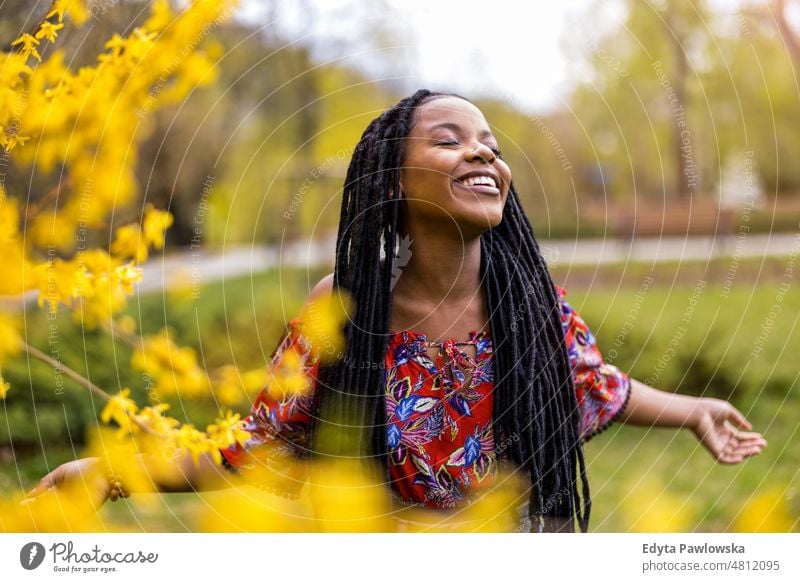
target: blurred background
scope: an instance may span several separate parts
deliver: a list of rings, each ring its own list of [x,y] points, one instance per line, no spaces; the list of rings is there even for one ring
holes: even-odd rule
[[[309,290],[332,266],[342,184],[350,154],[368,122],[417,87],[460,92],[481,107],[494,131],[553,274],[596,335],[607,361],[663,390],[729,399],[770,442],[764,453],[737,466],[718,466],[688,432],[614,426],[586,446],[593,493],[592,531],[800,531],[800,449],[797,442],[800,390],[796,353],[800,346],[800,264],[800,1],[575,0],[534,6],[521,3],[323,0],[244,0],[233,19],[212,31],[210,49],[216,61],[215,80],[149,117],[153,131],[138,151],[135,201],[115,209],[109,228],[137,218],[145,202],[170,211],[175,216],[163,253],[150,258],[138,293],[126,311],[146,334],[168,325],[200,355],[203,368],[264,366],[288,319],[296,314]],[[4,377],[18,389],[0,407],[0,490],[27,487],[55,465],[75,456],[87,427],[98,417],[98,402],[73,387],[54,391],[52,370],[20,359],[4,366]],[[63,361],[110,390],[129,385],[138,399],[148,399],[141,374],[127,367],[133,349],[66,319],[60,323]],[[120,0],[59,41],[73,70],[93,62],[109,37],[128,33],[147,17],[148,2]],[[116,505],[102,509],[109,523],[135,531],[183,531],[196,503],[213,504],[213,494],[161,496],[155,506]],[[47,11],[49,2],[6,0],[0,7],[0,42],[5,47]],[[7,190],[26,193],[29,205],[46,196],[46,181],[33,166],[5,166]],[[199,425],[216,415],[218,404],[175,400],[172,413]],[[31,308],[24,321],[28,343],[48,344],[47,314]],[[244,391],[224,404],[245,413],[251,396]]]

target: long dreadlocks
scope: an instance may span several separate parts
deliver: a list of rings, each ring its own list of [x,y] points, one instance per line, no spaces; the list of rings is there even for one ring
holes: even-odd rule
[[[535,531],[574,531],[574,518],[578,519],[581,531],[587,531],[591,504],[583,454],[578,435],[578,410],[560,318],[560,307],[556,290],[527,218],[512,183],[499,225],[481,235],[481,275],[489,307],[494,369],[494,419],[508,436],[519,435],[505,453],[516,465],[529,472],[532,488],[529,510]],[[388,344],[392,302],[390,286],[393,260],[399,243],[398,220],[400,213],[400,171],[405,156],[405,140],[413,126],[417,106],[439,97],[460,95],[419,90],[373,120],[364,132],[351,159],[344,183],[333,286],[347,291],[354,300],[356,309],[346,328],[346,350],[338,363],[319,368],[318,413],[312,424],[313,450],[316,455],[355,456],[370,455],[378,459],[384,481],[389,484],[383,361]],[[583,511],[577,483],[576,472],[581,476]]]

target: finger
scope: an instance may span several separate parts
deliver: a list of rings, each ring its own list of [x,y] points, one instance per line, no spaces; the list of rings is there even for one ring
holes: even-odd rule
[[[755,444],[760,444],[766,447],[767,441],[760,435],[754,435],[747,437],[739,437],[738,440],[741,444],[746,444],[750,445]]]
[[[759,438],[763,438],[763,434],[755,432],[751,432],[737,431],[736,436],[741,440]]]
[[[742,448],[743,455],[744,454],[749,455],[753,455],[758,454],[762,451],[763,447],[764,446],[758,445],[751,445],[753,446],[749,446]]]
[[[727,454],[720,460],[726,464],[736,464],[740,463],[750,456],[758,453],[754,451],[749,449],[739,449]]]
[[[738,454],[729,453],[725,453],[719,457],[719,461],[724,464],[736,464],[742,461],[744,457]]]
[[[35,497],[45,492],[50,489],[53,485],[52,481],[46,476],[29,492],[27,493],[27,497]]]
[[[732,406],[730,406],[728,418],[731,423],[741,428],[748,430],[752,428],[751,424],[743,415],[739,410]]]

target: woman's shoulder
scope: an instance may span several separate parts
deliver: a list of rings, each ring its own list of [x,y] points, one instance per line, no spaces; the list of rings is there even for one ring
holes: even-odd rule
[[[309,294],[307,301],[308,302],[314,301],[324,296],[329,294],[333,291],[334,273],[330,273],[324,277],[314,286]]]

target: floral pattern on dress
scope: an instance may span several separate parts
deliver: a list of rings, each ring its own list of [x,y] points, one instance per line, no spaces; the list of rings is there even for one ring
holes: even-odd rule
[[[493,394],[494,376],[491,340],[487,331],[471,331],[466,343],[449,339],[439,343],[429,343],[425,334],[405,330],[392,333],[385,355],[385,399],[390,476],[395,497],[402,503],[442,509],[455,507],[468,494],[489,485],[497,467],[493,414]],[[619,417],[630,396],[630,382],[627,375],[614,366],[604,363],[594,336],[582,319],[565,300],[566,291],[557,286],[561,309],[561,317],[580,413],[580,437],[585,441],[603,430]],[[306,451],[309,442],[308,427],[313,412],[314,394],[276,400],[264,389],[259,393],[244,426],[253,436],[244,446],[236,445],[222,451],[227,467],[240,470],[249,466],[247,459],[265,443],[280,444],[285,455],[293,448]],[[308,374],[316,381],[319,363],[309,344],[299,332],[299,317],[289,321],[287,332],[271,357],[271,365],[276,366],[287,349],[297,350]],[[439,347],[434,361],[428,354],[428,346]],[[475,346],[474,358],[467,353],[466,346]]]

